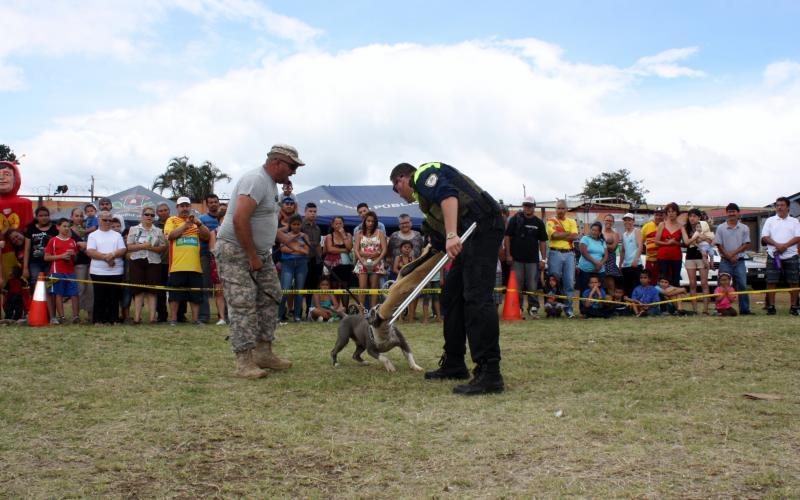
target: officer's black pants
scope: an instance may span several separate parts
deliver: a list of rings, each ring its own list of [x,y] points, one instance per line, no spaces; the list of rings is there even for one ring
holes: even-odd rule
[[[479,364],[488,360],[500,360],[499,333],[499,322],[494,297],[494,290],[499,249],[503,238],[503,230],[501,226],[477,231],[467,240],[446,277],[441,297],[441,302],[444,318],[444,351],[450,359],[463,359],[465,352],[465,338],[469,343],[472,361]]]

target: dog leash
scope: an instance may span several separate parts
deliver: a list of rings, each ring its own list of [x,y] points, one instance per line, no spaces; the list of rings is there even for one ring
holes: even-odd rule
[[[279,300],[262,288],[255,276],[254,271],[248,270],[249,274],[258,291],[262,292],[265,295],[273,301],[280,306],[280,300]]]

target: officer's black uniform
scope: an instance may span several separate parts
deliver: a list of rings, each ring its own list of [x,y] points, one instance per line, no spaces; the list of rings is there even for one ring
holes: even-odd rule
[[[469,178],[451,166],[441,163],[428,163],[420,167],[413,176],[412,184],[414,194],[425,217],[422,230],[429,235],[435,248],[445,251],[446,234],[441,202],[448,197],[458,197],[458,235],[462,234],[474,221],[478,226],[463,245],[463,249],[453,262],[451,269],[447,275],[441,297],[444,319],[444,353],[438,370],[426,373],[427,379],[463,379],[469,376],[464,360],[466,339],[469,343],[472,360],[476,363],[475,377],[468,385],[455,387],[454,392],[465,394],[478,394],[503,391],[503,382],[500,372],[499,322],[494,297],[494,291],[498,253],[504,234],[504,223],[499,204]]]

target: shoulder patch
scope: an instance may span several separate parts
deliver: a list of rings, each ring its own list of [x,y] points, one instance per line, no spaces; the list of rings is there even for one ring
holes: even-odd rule
[[[436,173],[431,173],[427,178],[425,182],[425,186],[429,187],[433,187],[437,184],[438,180],[438,177]]]

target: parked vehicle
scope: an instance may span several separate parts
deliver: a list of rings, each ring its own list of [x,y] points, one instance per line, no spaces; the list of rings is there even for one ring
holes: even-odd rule
[[[762,254],[748,253],[745,257],[745,264],[747,271],[747,283],[749,287],[755,290],[762,290],[766,288],[766,256]],[[708,280],[709,288],[713,290],[717,285],[720,259],[719,255],[714,255],[713,260],[713,266],[709,271]],[[685,266],[685,258],[686,254],[684,250],[683,255],[684,266],[682,266],[681,273],[680,286],[688,288],[689,284],[688,275]],[[699,274],[696,274],[698,292],[701,286]],[[641,260],[643,268],[645,264],[645,256],[643,255]]]
[[[708,272],[708,284],[711,291],[717,286],[717,282],[720,259],[719,255],[715,254],[713,257],[713,263],[711,268]],[[689,283],[688,273],[685,267],[686,254],[685,249],[682,253],[683,264],[681,270],[680,286],[688,289]],[[697,291],[701,291],[701,285],[699,272],[695,270],[696,276]]]
[[[755,290],[761,290],[766,289],[766,255],[753,253],[754,254],[747,254],[745,261],[747,272],[747,282],[750,287]]]

